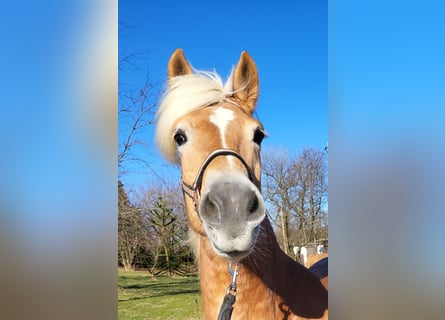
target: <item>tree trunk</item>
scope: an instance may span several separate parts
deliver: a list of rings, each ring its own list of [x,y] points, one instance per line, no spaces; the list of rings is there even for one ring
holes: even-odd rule
[[[133,270],[131,261],[129,260],[131,259],[125,258],[123,260],[122,258],[122,263],[124,267],[125,272],[126,271],[130,271]]]
[[[165,241],[164,243],[164,251],[166,259],[166,264],[168,275],[171,276],[171,271],[170,258],[170,254],[169,249]]]
[[[289,254],[289,247],[288,228],[288,217],[287,213],[285,214],[281,208],[280,212],[281,216],[281,220],[283,237],[283,246],[284,251],[288,256]]]

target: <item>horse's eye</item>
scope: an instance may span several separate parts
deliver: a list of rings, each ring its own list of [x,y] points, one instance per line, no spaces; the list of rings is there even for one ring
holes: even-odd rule
[[[253,141],[257,144],[260,145],[265,136],[265,135],[264,131],[259,128],[257,128],[254,133]]]
[[[174,135],[174,139],[178,147],[182,145],[187,142],[187,138],[185,134],[182,130],[180,130]]]

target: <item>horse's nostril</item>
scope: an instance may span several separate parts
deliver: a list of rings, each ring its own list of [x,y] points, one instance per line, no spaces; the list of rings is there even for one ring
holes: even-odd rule
[[[259,202],[257,197],[254,193],[253,197],[251,197],[248,203],[248,211],[249,213],[253,213],[257,210],[259,206]]]
[[[221,220],[220,209],[216,201],[212,199],[212,195],[209,195],[203,198],[203,205],[201,206],[200,211],[201,216],[205,218],[210,223],[217,224],[221,223]]]
[[[215,212],[217,210],[217,206],[216,206],[215,202],[213,202],[209,197],[207,198],[206,199],[204,209],[207,212]]]

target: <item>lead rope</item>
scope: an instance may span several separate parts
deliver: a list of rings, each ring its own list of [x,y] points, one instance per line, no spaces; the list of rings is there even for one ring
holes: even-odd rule
[[[232,282],[228,287],[219,312],[217,320],[230,320],[232,315],[233,309],[233,305],[236,300],[236,282],[238,274],[238,262],[235,263],[235,267],[236,268],[232,269],[232,261],[228,261],[228,271],[232,276]]]

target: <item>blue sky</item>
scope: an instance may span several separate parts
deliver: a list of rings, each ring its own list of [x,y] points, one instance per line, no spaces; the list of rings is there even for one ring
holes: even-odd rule
[[[119,82],[139,88],[143,84],[147,76],[150,82],[161,87],[166,78],[166,70],[169,57],[176,48],[183,48],[187,58],[196,69],[215,70],[225,79],[232,68],[237,62],[242,50],[248,51],[256,62],[260,77],[260,97],[257,107],[257,114],[269,134],[263,145],[265,149],[272,146],[284,146],[294,153],[308,147],[323,149],[326,145],[328,137],[327,82],[327,1],[277,1],[273,5],[260,2],[253,3],[237,1],[150,1],[119,1],[119,51],[121,55],[144,51],[144,58],[135,61],[139,68],[119,73]],[[133,167],[132,172],[123,179],[128,189],[136,185],[148,183],[152,174],[145,169]],[[157,152],[155,155],[147,155],[158,173],[172,171],[165,168],[165,162],[160,160]],[[153,146],[153,132],[152,128],[138,136]]]

